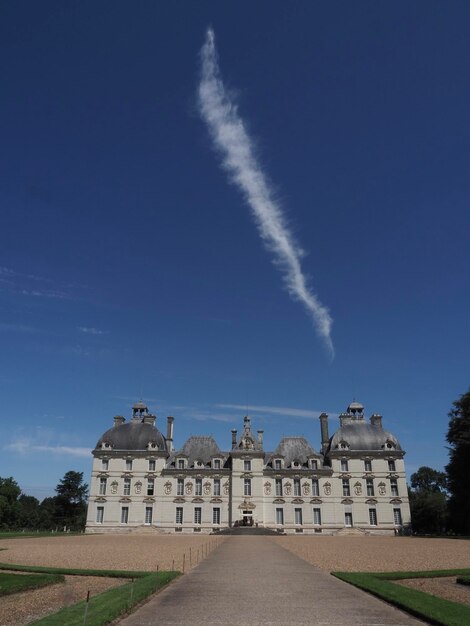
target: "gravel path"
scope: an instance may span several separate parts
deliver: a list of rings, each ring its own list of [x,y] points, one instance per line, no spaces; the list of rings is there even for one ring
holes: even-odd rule
[[[449,600],[463,604],[470,605],[470,587],[462,585],[456,583],[456,577],[443,577],[445,578],[422,579],[406,579],[399,581],[394,581],[398,584],[409,587]]]

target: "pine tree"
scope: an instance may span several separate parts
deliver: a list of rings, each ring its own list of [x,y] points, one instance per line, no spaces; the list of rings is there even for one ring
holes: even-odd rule
[[[470,389],[453,403],[453,407],[449,414],[450,419],[447,440],[450,445],[450,460],[446,468],[448,479],[448,488],[451,495],[449,502],[450,526],[456,533],[470,535]]]

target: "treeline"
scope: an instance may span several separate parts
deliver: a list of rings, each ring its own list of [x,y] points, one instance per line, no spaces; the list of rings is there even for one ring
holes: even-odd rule
[[[443,473],[428,467],[422,467],[411,476],[411,485],[409,491],[413,532],[423,534],[434,534],[451,533],[470,536],[470,390],[453,403],[449,416],[450,420],[448,428],[447,439],[449,446],[449,462]]]
[[[85,529],[87,504],[86,502],[88,487],[83,481],[83,472],[68,471],[55,488],[56,496],[48,497],[40,502],[37,498],[22,493],[20,487],[12,477],[6,478],[0,477],[0,530],[7,530],[63,530],[79,531]]]

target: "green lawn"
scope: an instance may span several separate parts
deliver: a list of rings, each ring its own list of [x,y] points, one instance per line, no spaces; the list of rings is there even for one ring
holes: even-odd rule
[[[64,576],[60,574],[32,574],[28,575],[0,572],[0,596],[7,595],[31,589],[35,589],[55,583],[64,581]]]
[[[391,603],[407,612],[432,624],[447,626],[468,626],[470,622],[470,607],[443,599],[414,589],[394,584],[393,581],[412,578],[431,578],[447,576],[470,576],[470,569],[455,569],[453,570],[442,570],[410,572],[365,573],[332,572],[333,575],[386,601]]]
[[[40,532],[30,531],[5,531],[0,533],[0,539],[7,539],[30,538],[53,537],[61,537],[75,535],[82,535],[82,532],[68,532],[66,533],[60,532],[38,531]]]
[[[180,572],[173,571],[163,572],[143,572],[108,570],[90,570],[17,565],[5,563],[0,563],[0,570],[5,569],[17,571],[38,573],[43,574],[116,577],[126,579],[121,586],[113,588],[90,598],[87,615],[86,626],[104,626],[125,613],[130,612],[131,608],[179,576]],[[45,626],[82,626],[84,622],[85,606],[87,602],[83,600],[69,607],[65,607],[56,613],[31,623],[30,626],[36,625]]]

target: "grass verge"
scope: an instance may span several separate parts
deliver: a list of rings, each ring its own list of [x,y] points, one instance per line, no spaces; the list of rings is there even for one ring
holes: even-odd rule
[[[64,581],[64,576],[59,574],[32,574],[28,575],[0,572],[0,596],[3,596],[31,589],[35,589],[56,583]]]
[[[34,538],[49,537],[62,537],[76,535],[83,535],[83,532],[52,532],[44,531],[36,532],[32,531],[28,532],[16,531],[6,531],[4,532],[0,532],[0,539]]]
[[[470,576],[470,569],[455,569],[453,570],[439,570],[415,572],[358,573],[344,572],[332,572],[333,575],[340,579],[368,592],[429,623],[441,626],[468,626],[470,622],[470,607],[434,596],[418,590],[393,584],[395,580],[414,578],[431,578],[447,576]]]
[[[0,569],[6,569],[17,571],[59,575],[98,576],[123,578],[129,581],[118,587],[113,588],[91,597],[88,604],[86,626],[104,626],[126,613],[150,595],[167,584],[180,575],[180,572],[173,571],[151,572],[104,570],[93,570],[29,566],[0,563]],[[65,626],[83,626],[86,606],[86,602],[83,600],[75,604],[64,608],[53,614],[32,622],[30,626]]]

